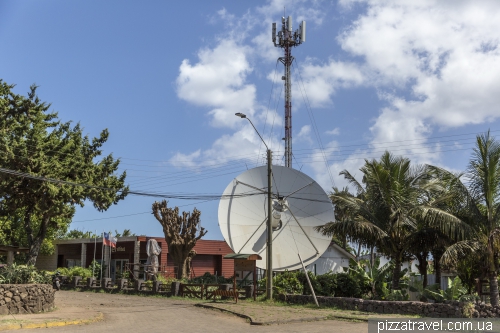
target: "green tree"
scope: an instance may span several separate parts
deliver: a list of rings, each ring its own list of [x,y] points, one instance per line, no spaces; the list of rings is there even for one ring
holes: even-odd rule
[[[492,305],[499,305],[499,293],[497,276],[499,271],[498,263],[499,259],[498,255],[500,248],[500,143],[488,133],[476,136],[476,144],[472,156],[465,174],[454,174],[438,167],[432,167],[436,175],[448,183],[455,200],[450,204],[455,215],[470,226],[472,230],[467,235],[467,239],[458,242],[448,247],[444,253],[441,261],[446,264],[457,265],[460,260],[470,255],[481,260],[482,269],[489,278],[490,290],[490,301]],[[460,180],[465,175],[467,186]]]
[[[102,157],[101,147],[108,140],[108,130],[103,130],[99,137],[91,139],[83,135],[83,131],[79,124],[72,127],[70,122],[62,123],[58,118],[57,113],[49,112],[50,105],[40,101],[36,93],[37,86],[32,85],[27,97],[12,93],[13,85],[9,85],[0,80],[0,175],[0,216],[11,217],[21,213],[23,227],[29,249],[27,264],[34,264],[47,235],[61,227],[60,223],[65,223],[72,218],[75,211],[75,205],[83,206],[87,199],[100,211],[106,210],[111,204],[115,204],[126,196],[129,188],[124,185],[126,174],[115,175],[120,162],[110,155]]]
[[[66,233],[59,237],[61,239],[76,239],[91,238],[95,238],[96,236],[97,235],[93,232],[89,231],[85,231],[77,229],[72,229],[74,230],[70,230]]]
[[[129,229],[124,229],[122,233],[119,233],[118,230],[115,229],[115,236],[118,237],[127,237],[136,236],[136,234],[131,232],[131,230]]]
[[[433,206],[429,199],[442,191],[439,182],[431,177],[428,169],[424,166],[418,166],[412,167],[409,159],[401,157],[396,157],[386,151],[379,161],[375,160],[370,161],[366,160],[364,166],[360,169],[363,175],[362,185],[345,169],[341,173],[357,191],[357,196],[342,193],[331,195],[332,203],[351,209],[353,213],[351,219],[330,222],[317,229],[325,234],[347,234],[352,239],[367,245],[376,247],[379,252],[388,256],[394,261],[394,265],[392,277],[392,289],[399,289],[402,262],[410,257],[410,238],[417,230],[417,219],[427,220],[440,230],[446,227],[450,230],[455,230],[457,224],[463,223],[451,214]]]

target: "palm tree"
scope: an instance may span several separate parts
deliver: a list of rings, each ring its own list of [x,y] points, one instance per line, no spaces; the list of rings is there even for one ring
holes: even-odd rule
[[[482,266],[489,279],[491,305],[495,306],[499,304],[499,295],[497,275],[499,270],[498,263],[498,252],[500,245],[500,142],[491,137],[489,131],[485,134],[476,137],[476,146],[466,172],[467,186],[461,181],[462,174],[456,175],[436,167],[432,167],[438,176],[449,183],[455,198],[453,205],[456,216],[468,224],[473,230],[469,235],[469,239],[458,242],[447,248],[441,261],[444,263],[455,264],[468,253],[476,251],[483,259]]]
[[[434,197],[434,193],[441,193],[440,181],[432,178],[426,166],[420,166],[412,167],[408,158],[396,157],[386,151],[379,161],[375,160],[370,161],[366,160],[364,165],[360,170],[363,174],[362,185],[345,169],[341,173],[358,192],[356,197],[342,193],[331,195],[332,203],[348,208],[352,213],[353,219],[330,222],[316,229],[325,234],[347,234],[352,239],[377,248],[379,252],[388,256],[394,261],[392,280],[392,289],[399,289],[402,261],[409,257],[411,236],[417,231],[417,219],[432,221],[437,228],[446,226],[451,230],[455,230],[455,224],[462,222],[453,215],[431,205],[429,198]]]

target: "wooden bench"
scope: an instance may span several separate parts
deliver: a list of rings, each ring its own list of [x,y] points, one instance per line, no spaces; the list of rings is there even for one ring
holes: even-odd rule
[[[230,297],[234,298],[234,299],[237,304],[239,295],[238,291],[219,290],[215,290],[214,292],[213,290],[213,298],[214,302],[216,300],[216,296],[226,297]]]

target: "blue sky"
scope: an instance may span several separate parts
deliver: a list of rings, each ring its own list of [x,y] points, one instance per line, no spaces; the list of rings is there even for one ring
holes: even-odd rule
[[[347,185],[339,173],[344,168],[357,175],[364,158],[377,158],[387,149],[410,158],[416,163],[431,163],[457,171],[465,170],[476,134],[491,129],[494,135],[500,135],[500,48],[500,1],[392,1],[388,0],[290,1],[277,0],[263,1],[13,1],[0,1],[0,79],[16,85],[15,92],[25,94],[33,82],[40,86],[38,92],[41,99],[50,103],[63,121],[80,122],[90,136],[96,136],[107,127],[111,135],[103,150],[122,159],[121,170],[127,170],[127,180],[132,190],[192,195],[221,194],[232,179],[249,168],[264,164],[264,149],[249,123],[234,116],[235,111],[247,114],[273,150],[276,164],[283,164],[283,97],[282,64],[275,64],[282,51],[272,46],[271,23],[280,21],[285,5],[287,16],[292,14],[295,30],[302,19],[307,21],[307,41],[291,51],[296,59],[293,71],[293,165],[318,181],[325,190]],[[162,235],[162,228],[150,213],[154,198],[131,196],[101,214],[89,204],[77,210],[71,228],[94,231],[130,229],[137,234]],[[209,230],[206,239],[223,239],[217,224],[218,200],[207,202],[171,199],[168,205],[191,211],[195,206],[202,211],[202,225]],[[321,152],[317,136],[325,150]]]

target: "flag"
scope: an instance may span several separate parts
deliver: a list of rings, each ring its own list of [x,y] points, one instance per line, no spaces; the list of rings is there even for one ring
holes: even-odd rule
[[[114,248],[116,248],[117,241],[117,237],[110,237],[110,246]]]
[[[104,232],[103,244],[106,246],[116,247],[116,242],[113,243],[112,240],[111,233],[108,233]]]

